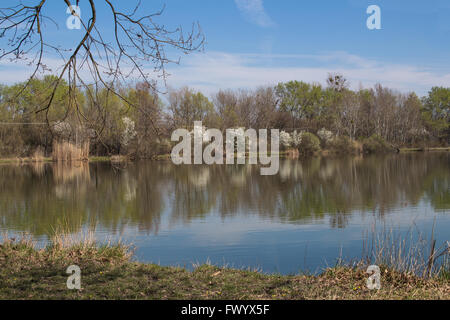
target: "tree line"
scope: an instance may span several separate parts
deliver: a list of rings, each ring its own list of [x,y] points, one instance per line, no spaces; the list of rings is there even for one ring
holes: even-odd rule
[[[348,82],[341,74],[329,74],[326,86],[298,81],[293,81],[251,89],[221,90],[209,97],[199,91],[188,87],[169,89],[167,93],[161,94],[145,82],[121,87],[81,88],[74,92],[64,80],[53,96],[53,107],[43,112],[37,112],[48,97],[56,76],[46,76],[40,79],[33,79],[24,87],[24,83],[9,85],[0,85],[0,156],[28,156],[39,147],[47,154],[52,151],[52,144],[55,139],[77,140],[87,138],[90,142],[90,153],[97,156],[122,154],[137,158],[150,158],[157,155],[170,153],[171,147],[170,137],[173,130],[180,128],[192,128],[195,121],[202,121],[204,126],[224,130],[228,128],[279,129],[289,134],[298,131],[331,138],[344,137],[350,141],[360,141],[371,138],[398,147],[448,146],[450,141],[450,88],[434,87],[423,98],[414,93],[401,93],[378,84],[373,88],[349,89]]]

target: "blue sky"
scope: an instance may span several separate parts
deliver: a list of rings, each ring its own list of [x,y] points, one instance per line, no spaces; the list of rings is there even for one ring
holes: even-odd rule
[[[378,82],[404,92],[412,90],[424,95],[433,85],[450,87],[450,0],[423,1],[415,0],[339,0],[317,0],[313,1],[297,0],[165,0],[143,1],[142,13],[154,12],[166,4],[164,15],[158,21],[170,27],[181,25],[188,29],[193,21],[199,21],[208,41],[204,52],[182,57],[180,66],[168,66],[171,75],[167,83],[174,87],[187,85],[204,91],[209,94],[221,88],[255,87],[275,84],[280,81],[297,80],[323,82],[328,72],[341,72],[349,79],[352,87],[371,86]],[[51,39],[63,45],[81,37],[82,31],[64,29],[66,16],[63,1],[52,0],[48,9],[52,18],[58,22],[60,29],[51,31]],[[370,30],[366,27],[367,7],[374,4],[381,8],[381,30]],[[18,66],[6,66],[3,62],[0,66],[0,81],[7,82],[16,81],[26,77]],[[104,6],[98,5],[100,23],[108,29],[112,18]],[[123,8],[132,8],[136,0],[116,1]],[[81,0],[80,5],[84,19],[88,14],[87,0]],[[15,74],[11,74],[11,68],[17,68]]]

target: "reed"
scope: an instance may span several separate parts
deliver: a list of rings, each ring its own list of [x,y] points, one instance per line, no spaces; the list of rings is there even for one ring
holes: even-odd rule
[[[52,157],[54,161],[59,162],[64,161],[68,162],[77,161],[88,161],[89,155],[89,150],[90,146],[89,141],[87,141],[80,143],[74,143],[65,141],[53,140],[53,148]]]
[[[129,262],[133,254],[133,251],[130,245],[125,245],[121,241],[100,243],[95,239],[94,232],[90,230],[85,232],[75,234],[60,230],[52,236],[51,236],[46,246],[42,247],[38,246],[37,241],[27,234],[23,234],[16,238],[12,238],[6,233],[2,233],[0,244],[0,251],[9,255],[14,252],[14,258],[17,264],[33,264],[44,267],[55,265],[77,264],[84,265],[114,264],[116,265]]]
[[[425,278],[432,278],[448,271],[448,260],[450,253],[450,241],[436,247],[436,241],[434,238],[434,227],[429,241],[419,229],[410,228],[405,236],[401,233],[397,233],[393,228],[387,229],[385,228],[378,233],[373,227],[371,234],[367,232],[363,241],[363,247],[362,262],[365,264],[372,264],[381,265],[405,274],[409,274]]]
[[[31,157],[31,161],[34,162],[43,162],[45,159],[44,154],[44,150],[40,147],[38,147],[33,153]]]

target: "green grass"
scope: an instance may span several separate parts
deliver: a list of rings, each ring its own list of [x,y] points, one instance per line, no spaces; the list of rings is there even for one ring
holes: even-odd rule
[[[44,158],[40,161],[34,161],[30,158],[0,158],[0,164],[19,164],[23,163],[26,164],[44,162],[53,162],[53,159],[49,157],[45,157],[47,158]],[[110,157],[97,157],[93,156],[95,157],[89,157],[89,161],[92,162],[108,162],[110,161]]]
[[[440,275],[442,278],[443,279],[449,281],[450,281],[450,269],[448,268],[446,269],[441,271]]]
[[[30,240],[13,241],[5,239],[0,246],[0,299],[192,299],[196,300],[209,299],[226,299],[235,300],[258,299],[418,299],[450,299],[450,282],[448,276],[435,276],[429,279],[420,278],[411,274],[397,272],[381,265],[381,290],[375,291],[366,288],[367,275],[364,266],[338,266],[324,270],[320,275],[291,275],[263,274],[255,271],[231,269],[208,265],[197,266],[192,272],[181,268],[139,263],[130,260],[132,255],[129,247],[120,244],[97,246],[91,241],[72,243],[66,239],[58,238],[49,246],[43,249],[37,249]],[[66,286],[67,277],[66,270],[68,266],[75,264],[81,268],[81,290],[69,290]]]
[[[27,158],[0,158],[0,164],[14,164],[27,163],[46,162],[52,162],[52,158],[46,157],[39,161],[34,161],[30,158],[26,157]]]
[[[445,280],[450,281],[450,258],[447,256],[446,260],[444,261],[443,266],[439,274],[440,277]]]

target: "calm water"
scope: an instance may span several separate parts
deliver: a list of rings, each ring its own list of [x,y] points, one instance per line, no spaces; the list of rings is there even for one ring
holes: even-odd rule
[[[97,240],[121,239],[136,246],[136,259],[140,261],[191,267],[193,263],[211,262],[220,265],[259,268],[266,272],[296,273],[299,269],[314,271],[333,264],[342,252],[344,258],[356,258],[361,256],[364,234],[375,225],[394,229],[401,234],[413,226],[426,234],[430,234],[434,223],[438,244],[450,239],[450,153],[420,153],[344,159],[319,158],[306,161],[281,160],[279,175],[261,177],[258,166],[175,166],[168,162],[140,162],[120,169],[99,163],[71,167],[51,164],[27,166],[0,165],[0,230],[11,235],[27,231],[42,243],[59,227],[68,228],[74,233],[94,227]]]

